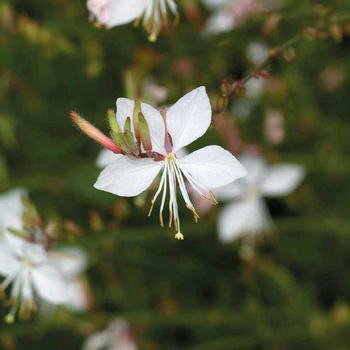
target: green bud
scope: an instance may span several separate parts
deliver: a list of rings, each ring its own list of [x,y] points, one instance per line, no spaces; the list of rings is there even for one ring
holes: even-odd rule
[[[129,117],[128,116],[125,122],[124,131],[125,132],[130,132],[131,134],[131,118]]]
[[[141,102],[139,98],[136,98],[135,101],[134,109],[133,114],[133,120],[134,126],[135,136],[137,140],[140,140],[139,120],[138,116],[141,111]]]
[[[127,145],[129,152],[127,153],[135,153],[137,149],[137,145],[135,141],[134,137],[132,133],[128,131],[125,131],[123,135]]]
[[[126,142],[122,133],[117,133],[113,131],[111,132],[111,136],[115,143],[126,153],[128,153],[128,147]]]
[[[139,118],[140,134],[142,143],[144,148],[146,152],[151,151],[152,151],[152,145],[149,128],[148,124],[143,114],[140,112],[138,116]]]
[[[109,109],[107,113],[110,127],[113,132],[117,133],[121,133],[121,130],[117,122],[115,114],[113,110],[111,109]]]

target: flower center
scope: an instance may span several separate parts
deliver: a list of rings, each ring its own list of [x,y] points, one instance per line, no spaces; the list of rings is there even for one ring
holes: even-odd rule
[[[167,190],[169,186],[169,229],[173,223],[176,233],[175,238],[182,240],[185,238],[181,232],[177,198],[177,186],[179,186],[182,196],[186,204],[187,209],[191,211],[194,217],[196,223],[200,217],[194,207],[191,201],[186,188],[184,177],[186,178],[195,191],[196,191],[200,194],[202,198],[208,201],[214,205],[218,204],[212,192],[198,183],[186,170],[177,159],[175,155],[171,152],[166,155],[164,162],[165,164],[159,187],[152,201],[149,216],[151,215],[155,201],[163,189],[163,192],[159,217],[161,226],[164,227],[163,218],[162,214],[164,207],[167,194]],[[211,198],[206,197],[203,193],[207,192],[210,194]]]
[[[152,42],[156,41],[157,37],[161,30],[162,26],[168,24],[167,11],[167,6],[175,17],[175,22],[177,18],[177,8],[174,0],[149,0],[149,3],[145,11],[143,18],[143,25],[145,29],[149,34],[149,40]],[[141,20],[142,16],[135,22],[136,27]]]

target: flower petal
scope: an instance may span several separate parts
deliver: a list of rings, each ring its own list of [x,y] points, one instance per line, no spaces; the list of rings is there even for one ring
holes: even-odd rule
[[[151,159],[146,159],[130,160],[125,156],[118,159],[112,164],[108,166],[103,170],[94,186],[97,189],[112,193],[119,196],[131,197],[136,196],[148,188],[164,165],[164,161],[156,162]]]
[[[63,304],[67,302],[68,298],[66,289],[64,281],[61,275],[57,269],[53,266],[49,264],[43,264],[35,267],[32,271],[32,277],[34,286],[37,293],[41,298],[50,303],[55,304]]]
[[[109,21],[107,26],[110,28],[112,27],[129,23],[141,16],[145,10],[149,1],[150,0],[121,0],[115,1],[111,1],[110,16]]]
[[[7,276],[12,275],[16,273],[20,270],[21,265],[19,261],[15,257],[4,240],[0,240],[0,275],[3,276]]]
[[[295,190],[305,176],[305,170],[302,166],[287,164],[277,165],[271,167],[264,182],[263,181],[261,189],[263,195],[268,196],[282,196],[287,195]]]
[[[77,279],[73,280],[66,280],[65,283],[67,291],[68,297],[67,307],[74,311],[80,311],[80,312],[89,310],[90,305],[88,291],[87,291],[83,280]]]
[[[273,226],[272,220],[265,204],[261,199],[255,198],[243,201],[225,206],[220,213],[218,221],[218,231],[220,242],[227,243],[239,238],[245,234],[256,236],[258,233],[269,231]]]
[[[151,106],[145,103],[141,103],[141,110],[144,115],[149,127],[151,136],[153,151],[162,154],[166,154],[165,149],[165,127],[163,119],[159,112]],[[119,98],[117,101],[117,111],[116,116],[119,127],[123,130],[127,116],[132,118],[134,107],[134,101],[124,98]],[[132,124],[132,132],[133,130],[133,122]]]
[[[116,154],[111,151],[107,149],[103,149],[99,154],[97,159],[96,162],[96,166],[100,168],[104,168],[109,165],[111,164],[119,158],[123,156],[124,155],[118,154]]]
[[[244,182],[248,185],[259,185],[265,178],[268,171],[268,167],[264,159],[260,156],[248,154],[246,154],[242,156],[238,158],[238,159],[245,168],[247,171],[247,175],[244,179]]]
[[[80,274],[87,268],[88,262],[88,257],[86,253],[82,250],[78,248],[66,248],[58,251],[53,251],[49,252],[49,258],[52,263],[56,266],[65,278],[71,278],[71,279],[76,277]]]
[[[205,87],[199,87],[183,97],[167,111],[167,125],[168,131],[172,138],[173,144],[173,152],[175,153],[180,149],[191,143],[203,135],[210,126],[212,114],[211,107],[208,95],[206,93]]]
[[[0,196],[0,232],[5,232],[8,228],[12,228],[18,230],[22,230],[22,223],[23,205],[21,199],[21,197],[25,195],[25,191],[21,189],[17,189],[7,192]]]
[[[182,166],[203,186],[209,189],[217,188],[228,184],[239,178],[246,176],[246,170],[231,153],[218,146],[207,146],[190,154],[187,156],[179,160]]]

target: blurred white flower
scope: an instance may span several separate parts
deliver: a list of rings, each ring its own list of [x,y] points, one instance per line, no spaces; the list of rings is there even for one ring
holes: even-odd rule
[[[257,0],[203,0],[204,4],[210,9],[214,11],[214,12],[209,18],[206,24],[205,31],[207,33],[215,34],[229,31],[243,24],[245,20],[263,8]]]
[[[215,191],[217,197],[224,200],[233,200],[233,202],[223,207],[219,215],[218,228],[220,240],[225,243],[232,241],[243,236],[252,244],[257,234],[271,230],[273,226],[272,220],[267,207],[262,197],[276,197],[288,195],[295,190],[305,176],[305,171],[303,167],[291,164],[281,164],[268,167],[264,159],[258,156],[246,155],[239,158],[239,160],[244,166],[248,173],[246,177]]]
[[[110,325],[104,331],[93,334],[87,338],[83,346],[83,350],[137,350],[138,348],[132,336],[131,331],[129,325],[122,319],[118,318],[111,322]]]
[[[36,244],[30,243],[22,239],[16,241],[4,239],[0,246],[1,251],[0,260],[0,275],[5,276],[5,279],[0,286],[3,291],[12,283],[11,296],[12,307],[5,320],[10,323],[14,322],[15,316],[18,310],[20,318],[28,318],[32,312],[36,310],[35,297],[33,296],[38,296],[42,300],[52,304],[63,304],[67,302],[67,298],[65,285],[60,273],[50,261],[44,247],[40,244]]]
[[[261,42],[254,42],[250,44],[249,44],[246,50],[246,55],[248,59],[253,65],[257,67],[261,65],[266,62],[268,58],[268,53],[267,55],[268,50],[267,45]]]
[[[23,190],[14,190],[0,196],[0,275],[6,277],[0,285],[0,290],[5,291],[12,283],[11,298],[12,307],[5,319],[9,323],[14,322],[15,316],[18,310],[20,318],[25,318],[29,317],[30,313],[36,310],[36,300],[45,301],[55,305],[67,302],[66,295],[66,289],[61,274],[57,269],[50,261],[44,246],[41,244],[31,243],[24,239],[11,233],[10,229],[20,232],[25,236],[25,231],[22,224],[22,217],[24,210],[24,206],[22,202]]]
[[[152,157],[140,157],[132,159],[125,155],[115,156],[115,161],[103,170],[94,186],[98,189],[112,193],[119,196],[130,197],[137,196],[149,187],[162,169],[163,171],[159,187],[152,201],[151,213],[154,204],[159,194],[163,191],[160,212],[160,222],[163,227],[163,220],[162,213],[164,208],[168,187],[170,194],[169,208],[170,214],[169,227],[174,223],[177,239],[183,239],[180,227],[177,198],[177,183],[187,207],[193,214],[196,221],[199,217],[189,197],[185,184],[184,177],[202,197],[214,204],[218,204],[211,190],[228,184],[246,175],[245,169],[231,153],[218,146],[208,146],[194,152],[182,158],[178,158],[178,152],[183,148],[193,142],[204,134],[210,126],[212,115],[210,101],[203,86],[194,90],[183,97],[166,112],[164,108],[160,113],[152,107],[146,104],[141,104],[141,108],[149,127],[149,145],[152,152],[147,153]],[[124,126],[128,118],[134,115],[135,102],[120,97],[117,101],[117,111],[116,118],[118,126]],[[100,160],[100,165],[104,162]]]
[[[49,252],[49,258],[61,273],[65,284],[67,299],[66,306],[74,311],[85,311],[89,309],[90,305],[90,294],[85,280],[82,275],[86,270],[88,263],[88,258],[85,252],[78,248],[68,248],[57,251],[53,251]]]
[[[174,0],[87,0],[87,7],[91,14],[91,16],[97,20],[99,24],[104,25],[108,28],[126,24],[136,20],[136,23],[142,22],[145,29],[149,34],[149,41],[155,41],[163,25],[167,23],[167,8],[169,8],[171,13],[175,16],[177,16],[177,7]]]

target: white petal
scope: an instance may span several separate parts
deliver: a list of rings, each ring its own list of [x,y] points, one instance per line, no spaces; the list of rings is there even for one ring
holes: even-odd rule
[[[218,188],[213,191],[215,196],[218,200],[229,200],[235,198],[241,197],[244,193],[245,185],[243,181],[245,180],[243,179],[238,179],[238,180],[231,183],[225,186]]]
[[[48,264],[44,264],[35,267],[32,271],[32,277],[34,286],[37,293],[41,298],[50,303],[55,304],[63,304],[67,302],[68,298],[67,292],[64,281],[61,275],[57,269],[53,266]]]
[[[3,241],[1,241],[0,244],[0,275],[5,276],[11,275],[14,274],[20,270],[21,265],[20,263],[13,253],[9,248],[7,244]]]
[[[245,183],[249,185],[259,185],[265,178],[268,171],[268,167],[264,159],[260,156],[254,155],[250,155],[246,154],[238,158],[238,159],[245,168],[247,171],[247,175],[244,179]]]
[[[165,127],[163,119],[159,112],[151,106],[145,103],[141,103],[141,109],[149,126],[151,138],[152,143],[153,151],[162,154],[166,154],[164,145],[165,141]],[[127,116],[132,118],[134,107],[134,101],[124,98],[119,98],[117,101],[117,111],[116,116],[119,127],[123,130]],[[132,124],[132,131],[133,129],[133,122]]]
[[[305,175],[305,170],[302,166],[287,164],[277,165],[271,167],[269,172],[265,180],[262,185],[262,194],[266,196],[283,196],[293,192],[303,179]]]
[[[173,152],[175,153],[183,147],[191,143],[203,135],[210,126],[212,114],[209,98],[204,87],[199,87],[183,97],[167,111],[167,125],[168,131],[172,138],[173,144]]]
[[[262,232],[268,231],[273,227],[271,218],[265,204],[261,199],[254,198],[252,199],[238,202],[226,206],[221,210],[218,221],[218,231],[220,240],[224,243],[230,242],[246,234],[254,236]]]
[[[22,247],[22,256],[29,259],[32,263],[39,265],[40,264],[44,264],[48,262],[48,258],[47,253],[43,245],[39,244],[30,243],[28,242],[23,240]]]
[[[107,346],[107,349],[110,350],[108,346],[111,342],[111,337],[109,332],[107,331],[102,331],[104,332],[100,332],[93,334],[87,338],[83,346],[83,350],[99,350],[103,349]]]
[[[11,228],[18,230],[22,230],[22,221],[23,205],[21,199],[21,197],[25,195],[25,191],[21,189],[10,191],[0,196],[0,232],[4,232],[6,229]]]
[[[237,179],[246,176],[246,170],[231,153],[218,146],[208,146],[196,151],[181,159],[179,161],[190,174],[203,186],[210,189],[227,185]]]
[[[88,310],[89,306],[89,302],[87,292],[84,285],[83,281],[82,281],[78,279],[74,279],[76,280],[69,281],[65,281],[66,290],[68,295],[68,301],[66,305],[72,310],[77,311],[84,311]]]
[[[119,196],[131,197],[136,196],[148,188],[164,165],[164,161],[156,162],[151,159],[146,159],[130,160],[125,156],[120,158],[112,164],[108,166],[103,170],[94,186],[97,189],[112,193]]]
[[[69,278],[71,279],[76,277],[84,271],[87,267],[88,262],[88,258],[87,254],[78,248],[68,248],[66,249],[62,249],[58,251],[51,251],[49,254],[50,261],[56,266],[65,278]]]
[[[113,163],[114,161],[123,156],[124,155],[119,154],[116,154],[111,151],[107,149],[103,149],[99,154],[97,159],[96,162],[97,167],[102,168],[104,168],[109,165]]]
[[[145,10],[149,1],[150,0],[112,0],[111,6],[111,10],[108,26],[110,28],[112,27],[129,23],[141,16]]]

